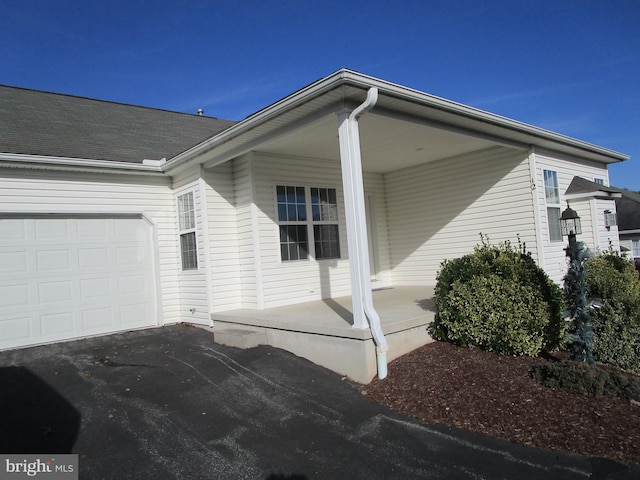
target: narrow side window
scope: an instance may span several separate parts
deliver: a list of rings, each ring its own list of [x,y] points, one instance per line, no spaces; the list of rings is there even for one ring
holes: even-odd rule
[[[549,236],[549,240],[553,242],[562,241],[562,237],[560,229],[559,221],[561,213],[560,196],[557,176],[557,172],[548,170],[544,170],[544,186]]]
[[[178,196],[177,200],[178,206],[178,216],[179,230],[180,246],[182,270],[195,270],[198,268],[195,215],[193,192],[189,192],[182,195]]]

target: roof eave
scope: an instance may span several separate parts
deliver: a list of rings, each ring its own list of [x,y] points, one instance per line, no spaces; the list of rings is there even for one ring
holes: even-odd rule
[[[147,175],[164,175],[160,166],[126,162],[76,158],[6,153],[0,153],[0,168],[42,169],[62,171],[79,171],[109,173],[125,173],[129,174],[133,173]]]
[[[301,89],[250,116],[224,131],[179,154],[168,160],[163,169],[168,172],[176,170],[205,153],[255,127],[287,111],[341,85],[350,85],[367,90],[372,87],[377,87],[381,95],[387,95],[443,111],[503,130],[509,131],[526,139],[527,144],[553,149],[554,144],[557,150],[584,156],[603,163],[613,163],[628,160],[629,156],[618,152],[524,123],[416,90],[345,69],[342,69]]]

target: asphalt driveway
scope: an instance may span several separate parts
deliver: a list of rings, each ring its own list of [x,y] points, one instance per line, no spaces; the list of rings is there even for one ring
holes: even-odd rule
[[[194,327],[174,326],[0,353],[0,453],[78,453],[81,478],[92,479],[391,479],[398,478],[457,479],[623,479],[640,478],[640,468],[625,466],[611,461],[518,446],[511,443],[441,426],[425,426],[369,401],[359,393],[357,385],[292,354],[269,347],[241,350],[215,345],[210,332]]]

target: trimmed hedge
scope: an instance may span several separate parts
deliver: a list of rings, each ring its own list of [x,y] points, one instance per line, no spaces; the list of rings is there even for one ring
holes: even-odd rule
[[[523,245],[516,249],[508,242],[493,246],[483,237],[482,245],[476,246],[473,253],[457,259],[444,261],[438,274],[435,295],[437,311],[435,320],[429,327],[429,333],[433,338],[457,344],[473,345],[500,354],[538,356],[541,352],[556,349],[563,340],[565,326],[562,318],[563,302],[562,292],[536,264]]]
[[[532,378],[550,388],[561,389],[574,394],[593,397],[607,396],[612,397],[618,397],[640,401],[640,379],[634,376],[615,371],[606,371],[594,365],[588,365],[584,362],[567,361],[555,363],[548,363],[535,366],[531,372]]]
[[[591,316],[595,329],[594,348],[599,361],[627,370],[633,370],[640,373],[640,282],[633,264],[612,251],[586,261],[585,276],[589,295],[600,307],[592,309]]]

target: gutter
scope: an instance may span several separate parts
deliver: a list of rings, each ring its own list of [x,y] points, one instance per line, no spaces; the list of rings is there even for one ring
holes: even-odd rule
[[[77,158],[22,154],[0,153],[0,167],[9,168],[29,168],[68,171],[70,170],[95,172],[96,171],[115,173],[129,173],[134,172],[142,174],[152,174],[163,175],[162,165],[163,161],[155,161],[145,160],[142,164],[118,161],[101,160]]]

